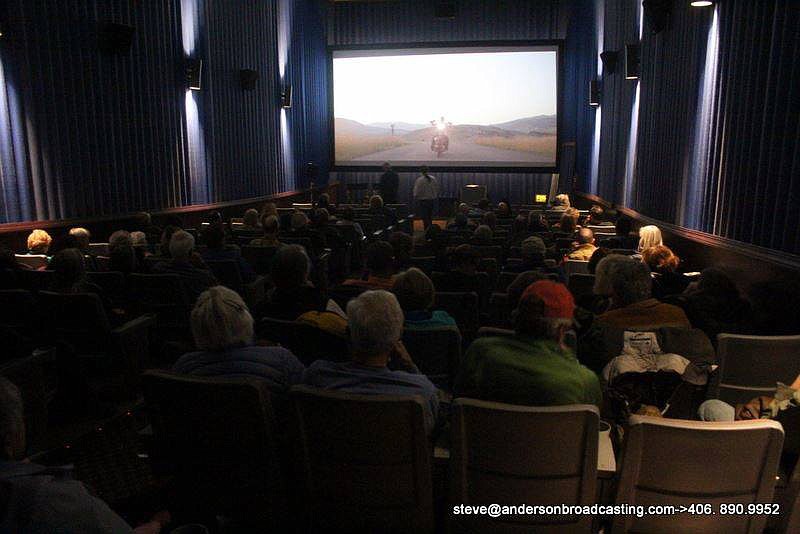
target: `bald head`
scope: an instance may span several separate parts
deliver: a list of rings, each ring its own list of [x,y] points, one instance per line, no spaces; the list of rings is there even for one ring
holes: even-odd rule
[[[592,230],[588,228],[581,228],[578,233],[578,242],[581,244],[590,244],[594,242],[594,235]]]

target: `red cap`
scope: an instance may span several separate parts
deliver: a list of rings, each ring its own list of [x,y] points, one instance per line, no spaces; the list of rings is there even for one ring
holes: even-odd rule
[[[572,319],[574,315],[575,302],[573,297],[565,285],[548,280],[540,280],[528,286],[522,295],[521,301],[525,301],[534,296],[543,301],[544,305],[543,316],[549,318],[557,318]]]

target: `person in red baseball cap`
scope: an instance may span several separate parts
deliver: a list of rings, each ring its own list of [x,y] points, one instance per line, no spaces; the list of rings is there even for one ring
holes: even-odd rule
[[[602,396],[599,379],[596,374],[579,363],[572,350],[564,341],[566,333],[572,328],[575,305],[573,296],[563,284],[547,280],[540,280],[529,285],[522,294],[515,315],[515,336],[479,338],[469,347],[455,382],[455,396],[476,398],[484,400],[534,406],[577,404],[601,404]]]

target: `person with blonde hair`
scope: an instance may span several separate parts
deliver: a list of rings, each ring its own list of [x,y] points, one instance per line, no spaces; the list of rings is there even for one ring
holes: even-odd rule
[[[242,298],[234,291],[223,286],[214,286],[200,294],[191,313],[191,328],[195,344],[199,351],[185,354],[172,366],[175,372],[196,376],[226,378],[251,377],[263,379],[271,390],[285,392],[293,385],[300,384],[305,367],[289,350],[278,346],[254,346],[254,320]]]
[[[27,238],[27,246],[29,254],[46,255],[52,242],[52,237],[44,230],[38,229],[34,229]]]
[[[552,211],[563,211],[571,207],[570,197],[566,194],[557,194],[552,203]]]
[[[91,233],[87,229],[80,227],[74,227],[69,230],[69,235],[75,239],[75,243],[78,249],[82,251],[85,254],[89,253],[91,238]]]
[[[260,230],[259,216],[259,212],[252,208],[245,211],[243,218],[243,224],[241,229],[247,231],[256,231]]]
[[[660,229],[654,225],[647,225],[640,228],[639,233],[639,237],[640,237],[637,251],[640,253],[646,249],[651,247],[663,245],[662,235]]]

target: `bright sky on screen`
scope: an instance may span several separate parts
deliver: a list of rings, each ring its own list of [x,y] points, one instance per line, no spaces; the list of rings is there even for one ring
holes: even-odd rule
[[[553,51],[527,51],[476,53],[431,53],[408,55],[334,58],[334,115],[366,124],[395,121],[424,124],[441,116],[456,124],[490,125],[537,115],[555,115],[557,108],[557,53]]]

